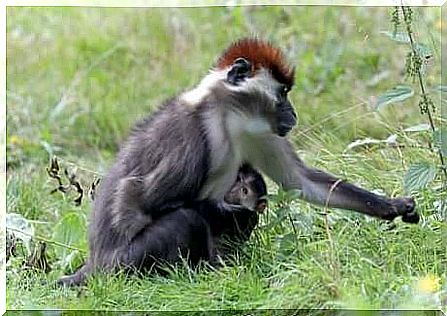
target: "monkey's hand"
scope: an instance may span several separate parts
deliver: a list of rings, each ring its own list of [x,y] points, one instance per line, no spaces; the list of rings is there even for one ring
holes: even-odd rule
[[[413,223],[415,224],[419,222],[420,218],[419,214],[416,212],[415,205],[416,205],[414,199],[410,197],[405,197],[401,198],[397,198],[391,199],[389,201],[394,212],[393,216],[392,216],[391,220],[398,216],[402,216],[402,221],[409,223]]]
[[[290,102],[286,101],[282,101],[278,102],[276,106],[277,128],[277,134],[282,137],[284,137],[295,125],[297,121],[297,117],[293,107]]]

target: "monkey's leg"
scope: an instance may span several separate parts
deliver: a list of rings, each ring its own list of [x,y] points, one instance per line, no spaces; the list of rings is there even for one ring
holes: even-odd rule
[[[257,137],[252,140],[253,148],[248,160],[265,173],[273,180],[287,190],[299,190],[302,198],[310,202],[331,207],[357,211],[372,216],[387,220],[392,220],[398,216],[402,216],[403,221],[411,223],[417,223],[419,219],[413,198],[407,197],[393,199],[378,195],[358,187],[317,169],[307,168],[294,151],[290,143],[284,138],[272,135]]]
[[[92,268],[91,263],[87,262],[73,274],[71,275],[65,276],[57,280],[57,285],[62,286],[78,286],[83,284],[91,273],[92,272]]]
[[[171,212],[160,218],[138,234],[127,244],[114,250],[113,257],[114,262],[112,266],[120,266],[145,270],[151,269],[155,264],[164,262],[171,263],[178,262],[181,257],[187,258],[189,262],[193,265],[197,264],[200,260],[211,260],[214,256],[214,249],[211,234],[208,226],[204,219],[200,216],[196,210],[188,209],[180,209]]]

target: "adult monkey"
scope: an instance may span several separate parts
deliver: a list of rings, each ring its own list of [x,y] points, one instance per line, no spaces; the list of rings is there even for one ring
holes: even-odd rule
[[[294,72],[279,49],[269,43],[256,39],[242,39],[230,45],[218,59],[216,65],[202,80],[197,87],[170,100],[148,118],[137,124],[120,151],[116,161],[103,181],[95,201],[89,230],[90,258],[83,271],[86,275],[95,269],[111,269],[118,266],[133,266],[147,256],[145,250],[149,242],[156,242],[140,237],[149,232],[151,225],[156,225],[156,219],[179,207],[193,208],[199,204],[212,202],[225,209],[224,195],[235,181],[239,167],[244,163],[248,163],[268,176],[286,190],[299,190],[302,198],[313,203],[326,204],[332,207],[352,210],[383,219],[391,220],[400,215],[405,222],[417,223],[419,219],[413,198],[390,198],[379,196],[341,180],[322,171],[307,167],[297,155],[285,136],[296,123],[296,114],[286,95],[294,84]]]

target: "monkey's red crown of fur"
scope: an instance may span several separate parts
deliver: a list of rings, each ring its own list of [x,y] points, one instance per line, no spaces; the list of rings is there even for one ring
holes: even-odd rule
[[[269,43],[258,39],[250,38],[246,38],[235,42],[227,48],[218,60],[216,65],[217,69],[223,69],[233,64],[236,59],[241,57],[246,59],[252,63],[253,71],[255,72],[262,67],[269,70],[274,78],[279,82],[287,85],[291,87],[294,82],[294,68],[290,66],[281,50]]]

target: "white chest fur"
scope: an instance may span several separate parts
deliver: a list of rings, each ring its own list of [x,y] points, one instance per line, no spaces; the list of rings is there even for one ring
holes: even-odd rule
[[[251,151],[253,148],[250,143],[251,135],[257,135],[267,133],[271,133],[271,128],[266,120],[258,117],[247,117],[240,113],[230,112],[222,119],[222,115],[213,115],[208,118],[208,137],[211,152],[210,169],[208,173],[208,177],[199,195],[201,199],[209,198],[214,199],[222,199],[226,192],[230,189],[236,178],[238,169],[248,156],[252,155]]]

